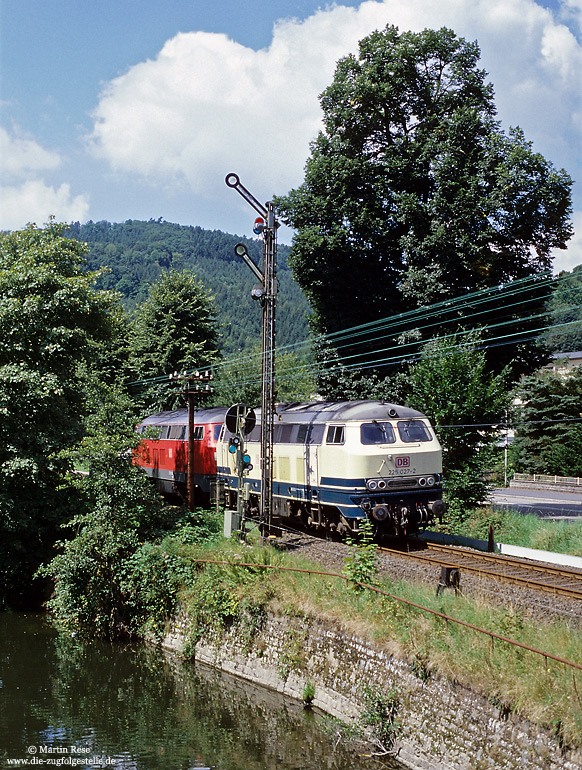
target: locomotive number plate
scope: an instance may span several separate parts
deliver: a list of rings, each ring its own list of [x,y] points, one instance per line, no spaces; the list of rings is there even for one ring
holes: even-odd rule
[[[395,467],[398,468],[409,468],[410,466],[410,456],[400,456],[395,458]]]

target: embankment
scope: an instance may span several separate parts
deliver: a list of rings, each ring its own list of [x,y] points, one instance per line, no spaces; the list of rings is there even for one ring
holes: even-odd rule
[[[355,720],[364,711],[364,687],[380,688],[392,705],[384,731],[393,752],[402,763],[415,770],[582,770],[582,751],[563,747],[551,732],[505,711],[481,695],[445,678],[425,675],[383,649],[345,632],[338,626],[312,618],[268,615],[260,619],[236,624],[218,638],[192,641],[190,620],[182,612],[174,619],[162,641],[165,648],[301,700],[309,693],[313,706],[344,721]]]

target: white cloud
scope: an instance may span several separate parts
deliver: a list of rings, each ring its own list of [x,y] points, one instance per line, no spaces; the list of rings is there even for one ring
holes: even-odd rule
[[[355,9],[335,4],[302,21],[285,20],[275,24],[271,46],[256,52],[222,35],[199,32],[181,33],[168,41],[155,59],[140,63],[105,86],[94,114],[95,123],[91,141],[94,151],[119,171],[135,173],[169,186],[185,180],[195,194],[211,199],[224,198],[224,175],[235,170],[250,189],[282,194],[301,182],[310,144],[322,124],[318,95],[331,82],[337,59],[357,49],[357,40],[391,22],[402,30],[449,27],[462,37],[480,42],[483,65],[495,87],[497,110],[505,128],[520,124],[536,150],[577,179],[582,178],[582,159],[579,153],[581,47],[569,28],[532,0],[386,0],[368,0]],[[581,0],[565,0],[564,8],[570,13]]]
[[[43,172],[53,172],[61,167],[62,159],[58,153],[44,148],[32,138],[16,129],[11,133],[0,127],[0,157],[2,161],[3,183],[0,187],[0,230],[18,230],[32,221],[39,225],[46,223],[52,215],[59,221],[86,221],[89,209],[88,197],[84,195],[71,196],[70,184],[62,182],[56,186],[47,183],[38,175]]]
[[[14,186],[4,186],[0,188],[0,230],[13,230],[20,229],[32,221],[40,226],[46,223],[52,215],[58,221],[86,221],[89,209],[89,203],[86,195],[71,196],[70,184],[62,183],[59,187],[50,186],[39,180],[30,180]]]
[[[0,156],[2,160],[2,168],[5,178],[19,179],[24,177],[31,172],[35,172],[56,169],[61,162],[60,156],[56,153],[45,149],[31,138],[17,131],[14,135],[9,133],[6,129],[0,127]]]

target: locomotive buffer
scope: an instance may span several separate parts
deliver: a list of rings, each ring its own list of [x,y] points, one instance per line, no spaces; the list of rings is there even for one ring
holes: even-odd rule
[[[261,497],[260,520],[265,523],[270,535],[272,508],[273,432],[274,434],[275,394],[275,360],[274,356],[275,336],[275,308],[277,291],[276,232],[279,225],[275,218],[273,202],[262,204],[243,186],[237,174],[231,173],[225,177],[226,184],[237,191],[260,215],[255,221],[253,231],[263,237],[263,260],[262,271],[252,260],[244,243],[237,244],[234,249],[236,255],[242,258],[260,282],[254,286],[251,293],[252,298],[260,301],[262,308],[262,387],[261,410]]]

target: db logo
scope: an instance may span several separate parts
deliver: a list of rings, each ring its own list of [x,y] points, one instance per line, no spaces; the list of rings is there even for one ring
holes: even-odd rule
[[[406,468],[410,467],[410,457],[408,456],[402,456],[400,457],[396,457],[395,460],[395,466],[398,468]]]

